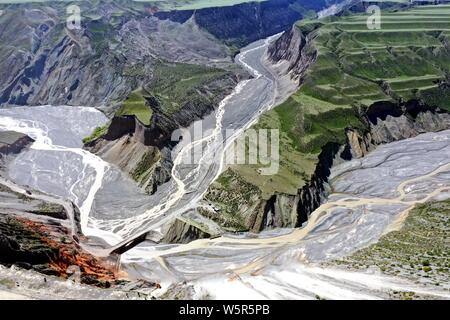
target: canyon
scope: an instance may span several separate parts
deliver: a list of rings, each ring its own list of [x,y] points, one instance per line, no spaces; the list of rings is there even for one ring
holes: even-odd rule
[[[409,297],[412,291],[417,299],[449,299],[447,245],[438,237],[444,252],[425,253],[429,260],[418,268],[398,258],[393,269],[377,262],[385,256],[384,246],[376,252],[373,246],[392,245],[398,236],[411,237],[410,228],[417,217],[446,234],[445,221],[430,220],[427,207],[441,212],[435,216],[445,220],[446,200],[450,197],[448,179],[449,122],[445,62],[450,57],[445,23],[435,17],[435,6],[401,6],[387,13],[388,19],[427,16],[432,20],[421,24],[425,29],[435,22],[436,33],[419,28],[391,31],[387,45],[373,46],[384,41],[385,31],[365,32],[362,5],[335,1],[304,1],[284,0],[191,10],[154,10],[146,3],[99,1],[94,7],[81,6],[85,20],[81,31],[68,31],[59,17],[64,5],[28,4],[6,6],[6,14],[0,17],[0,26],[20,15],[12,30],[25,27],[32,31],[16,39],[4,28],[0,35],[7,45],[0,47],[5,73],[0,78],[0,186],[0,247],[6,268],[0,268],[0,292],[40,298],[32,284],[52,277],[49,285],[41,285],[47,297],[64,284],[53,277],[71,278],[73,265],[78,268],[83,286],[64,297],[79,297],[90,284],[102,288],[91,293],[93,298],[226,299],[230,298],[283,299],[380,299]],[[265,178],[255,165],[227,165],[224,154],[247,129],[268,129],[280,131],[280,172]],[[16,290],[8,283],[19,272],[26,281]],[[440,6],[440,15],[448,14],[448,5]],[[188,161],[194,153],[200,160],[193,164]],[[326,16],[345,10],[341,18]],[[401,33],[414,33],[414,37],[406,39]],[[367,56],[376,69],[367,67]],[[193,133],[201,126],[200,138]]]

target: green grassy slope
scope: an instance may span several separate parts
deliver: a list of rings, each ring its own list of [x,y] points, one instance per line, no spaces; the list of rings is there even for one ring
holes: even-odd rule
[[[295,195],[298,189],[303,186],[314,171],[318,155],[322,147],[328,142],[336,142],[341,143],[345,142],[344,129],[350,126],[357,127],[362,125],[359,121],[357,115],[361,106],[367,106],[377,101],[419,98],[430,104],[450,110],[450,94],[448,90],[440,90],[436,83],[450,67],[450,48],[448,41],[450,30],[450,5],[417,7],[404,11],[382,13],[382,30],[368,30],[366,23],[367,15],[361,14],[342,17],[334,17],[323,20],[305,21],[298,23],[299,29],[308,30],[318,27],[314,45],[318,51],[318,60],[309,70],[305,81],[301,88],[284,103],[273,110],[263,115],[257,127],[279,129],[281,133],[281,168],[278,175],[267,177],[259,175],[256,166],[234,166],[234,170],[261,189],[266,197],[277,191]]]
[[[159,62],[155,68],[153,79],[142,88],[131,93],[127,99],[116,113],[117,116],[130,115],[135,115],[144,125],[150,125],[153,111],[146,99],[152,97],[158,101],[158,111],[170,116],[177,112],[184,106],[191,103],[198,104],[209,104],[210,102],[206,97],[207,93],[209,95],[219,94],[211,88],[208,88],[208,84],[231,74],[227,71],[214,68],[197,65],[180,63],[173,63]]]
[[[104,126],[95,128],[91,135],[87,137],[84,138],[83,141],[84,144],[88,144],[92,142],[101,137],[107,133],[108,125]]]
[[[123,104],[121,108],[118,110],[116,114],[121,116],[124,115],[133,115],[145,125],[150,125],[152,115],[152,111],[150,107],[146,103],[142,90],[137,90],[129,95],[129,96]]]
[[[184,108],[195,108],[196,110],[186,111],[192,113],[201,111],[215,105],[223,93],[223,89],[222,85],[231,85],[227,81],[233,76],[232,72],[221,69],[205,66],[181,63],[171,63],[160,61],[155,66],[153,77],[151,81],[147,83],[141,88],[131,93],[116,112],[115,116],[134,116],[147,127],[151,124],[153,115],[157,113],[171,117]],[[96,128],[92,134],[83,140],[85,144],[90,143],[104,135],[107,131],[109,125],[101,128]]]
[[[167,63],[161,63],[156,67],[153,79],[150,83],[145,86],[145,90],[155,97],[156,97],[165,113],[170,115],[177,112],[184,104],[196,102],[200,103],[206,98],[199,94],[199,91],[204,91],[208,84],[225,76],[230,73],[220,69],[191,64],[175,63],[171,64]]]

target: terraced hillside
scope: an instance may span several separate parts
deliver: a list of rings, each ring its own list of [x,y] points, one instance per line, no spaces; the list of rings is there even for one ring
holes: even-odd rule
[[[311,70],[311,74],[300,93],[337,105],[348,105],[354,103],[362,103],[367,105],[388,97],[396,99],[400,98],[407,99],[419,97],[424,99],[426,103],[435,104],[444,108],[450,108],[448,99],[437,99],[440,94],[436,82],[442,78],[449,65],[448,45],[450,6],[423,6],[404,11],[383,13],[381,30],[368,30],[366,23],[367,15],[357,15],[339,19],[331,18],[326,21],[316,22],[304,22],[298,25],[303,30],[318,28],[318,35],[315,41],[315,45],[320,54],[317,62]]]
[[[450,58],[449,34],[450,30],[450,5],[416,7],[403,11],[383,12],[381,30],[369,30],[366,23],[368,15],[362,14],[299,22],[296,27],[301,34],[303,55],[313,62],[309,69],[296,75],[302,84],[301,88],[280,106],[263,115],[256,127],[279,129],[281,134],[281,165],[279,173],[274,176],[263,176],[258,173],[259,166],[232,166],[223,176],[211,189],[211,194],[221,193],[223,199],[235,199],[236,185],[232,191],[219,181],[236,180],[236,174],[259,190],[262,202],[254,207],[266,212],[284,211],[280,202],[289,203],[287,210],[296,210],[300,189],[308,185],[317,169],[319,155],[331,147],[330,143],[341,145],[347,142],[345,128],[351,128],[361,131],[367,131],[367,124],[362,117],[370,106],[377,102],[386,101],[399,105],[412,99],[426,105],[450,110],[449,70]],[[214,202],[225,212],[230,211],[233,206],[209,195],[207,199]],[[280,226],[294,226],[302,221],[294,219]],[[304,60],[296,65],[292,64],[290,69],[303,68]],[[237,197],[236,201],[245,203],[245,196]],[[278,41],[287,41],[290,35],[286,35]]]

